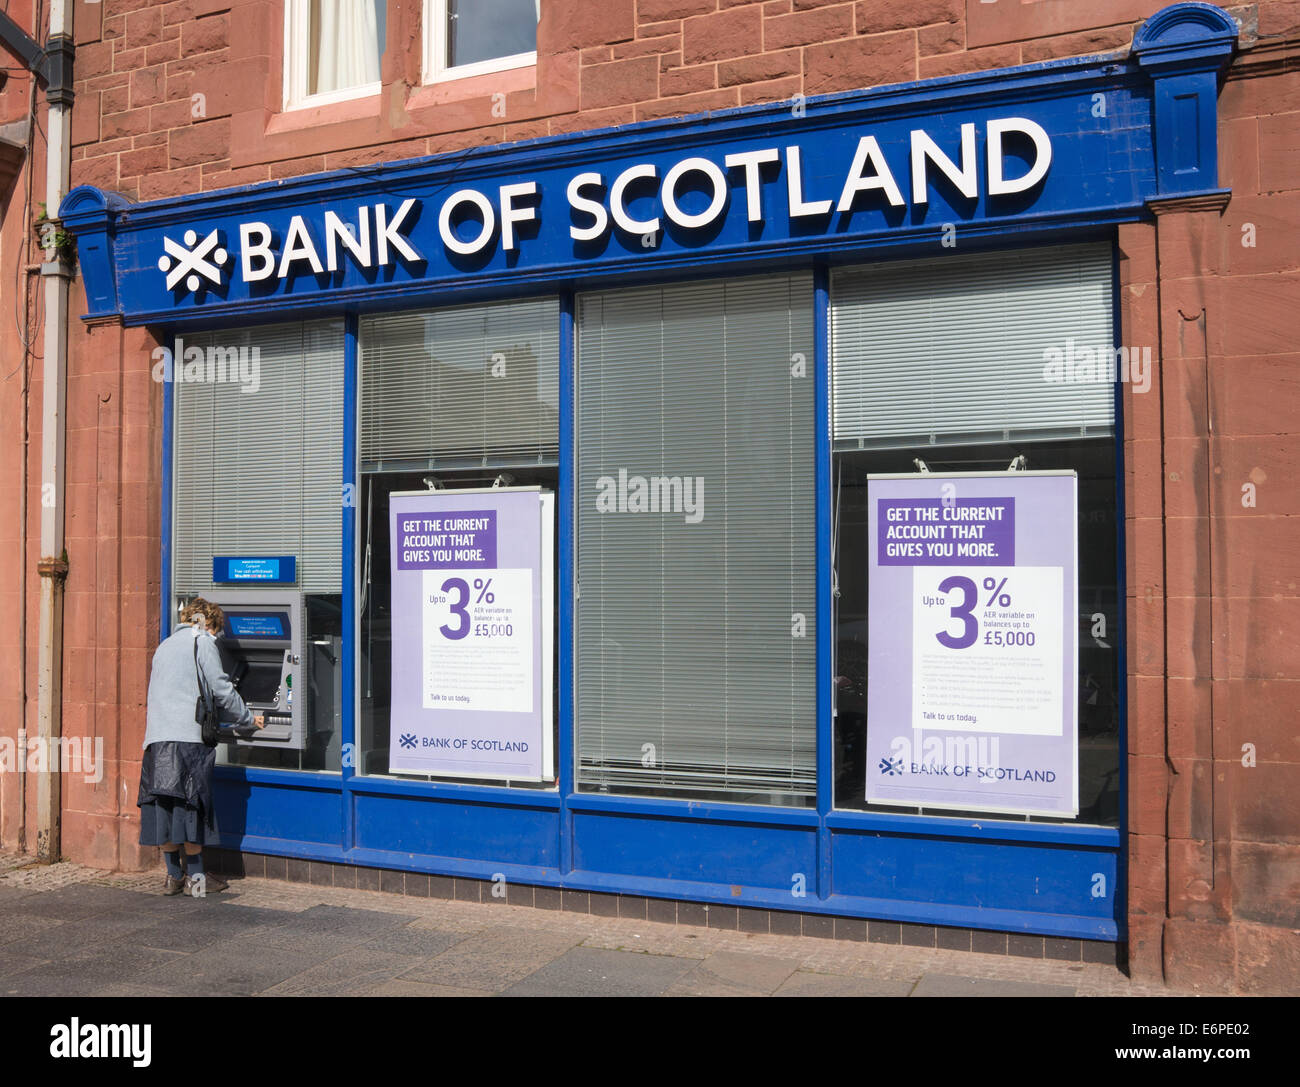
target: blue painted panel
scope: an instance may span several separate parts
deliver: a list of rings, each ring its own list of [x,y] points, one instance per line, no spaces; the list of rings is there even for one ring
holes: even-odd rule
[[[245,320],[258,310],[271,314],[362,303],[396,306],[439,289],[535,286],[615,274],[676,271],[722,260],[764,260],[871,242],[938,239],[944,223],[982,232],[1032,218],[1044,225],[1125,209],[1134,218],[1156,189],[1150,82],[1135,68],[1089,58],[719,112],[705,119],[668,120],[465,151],[416,161],[163,200],[92,215],[95,202],[78,190],[67,202],[87,209],[70,228],[98,230],[109,220],[120,305],[129,321],[200,322],[226,314]],[[718,210],[701,225],[674,225],[665,212],[664,189],[673,166],[691,158],[706,160],[720,181]],[[1023,117],[1047,133],[1053,158],[1045,177],[1023,192],[990,196],[990,170],[1003,163],[1008,181],[1024,176],[1037,156],[1027,136],[1008,136],[1001,156],[992,153],[991,121]],[[598,173],[601,181],[579,192],[610,210],[616,178],[638,165],[654,172],[628,185],[623,203],[633,222],[661,221],[657,231],[612,225],[590,241],[571,235],[593,221],[568,188],[577,174]],[[919,190],[913,186],[914,131],[922,131],[942,156],[973,171],[975,195],[967,197],[931,162]],[[674,190],[684,218],[703,215],[716,194],[699,168],[686,172]],[[328,271],[326,211],[348,224],[364,260],[338,242],[334,271]],[[448,220],[449,244],[439,221],[445,207],[472,208],[455,197],[468,189],[489,208]],[[842,212],[838,204],[852,177],[891,181],[857,193]],[[459,253],[489,215],[495,222],[480,252]],[[854,167],[860,139],[874,138],[880,158]],[[771,151],[773,161],[750,167],[727,156]],[[502,223],[507,205],[520,210],[509,244]],[[501,186],[536,183],[533,195],[504,196]],[[1096,116],[1094,96],[1102,90],[1107,101],[1103,117]],[[969,160],[962,150],[966,125],[973,126]],[[749,195],[761,205],[761,218],[750,221]],[[827,211],[808,210],[826,200]]]
[[[817,835],[815,827],[763,826],[625,815],[578,812],[573,814],[574,869],[644,878],[763,887],[789,893],[795,873],[803,874],[810,894],[814,893],[817,864]]]
[[[690,823],[710,822],[764,826],[797,826],[811,828],[817,826],[818,816],[812,809],[716,802],[683,801],[677,799],[574,793],[565,797],[568,810],[628,815],[641,815],[686,820]]]
[[[215,776],[213,789],[219,829],[225,838],[264,837],[339,846],[340,811],[342,800],[335,778],[335,790],[322,790],[248,782],[233,775],[224,773]]]
[[[1001,818],[967,818],[841,810],[828,813],[825,823],[834,829],[864,832],[882,832],[909,837],[980,839],[994,841],[1020,841],[1036,845],[1059,844],[1072,848],[1093,847],[1118,851],[1121,845],[1120,831],[1113,827],[1045,822],[1030,822]]]
[[[557,868],[559,860],[559,811],[522,807],[510,807],[443,800],[353,793],[356,848],[462,858],[488,863],[502,863]]]
[[[1118,855],[1112,852],[1028,845],[837,832],[832,845],[834,894],[887,900],[918,901],[977,909],[1011,910],[1046,914],[1063,914],[1114,921]],[[1104,897],[1093,897],[1094,887],[1101,889],[1104,880]]]

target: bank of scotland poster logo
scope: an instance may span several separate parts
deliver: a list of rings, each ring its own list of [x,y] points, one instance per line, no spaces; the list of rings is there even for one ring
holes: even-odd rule
[[[166,252],[158,260],[158,269],[166,274],[166,288],[173,291],[183,280],[186,289],[192,293],[197,292],[205,282],[217,287],[222,286],[222,268],[229,260],[229,253],[220,243],[219,231],[215,229],[200,241],[196,232],[190,228],[183,235],[184,246],[164,235],[163,245]]]
[[[903,772],[903,762],[901,758],[897,759],[881,758],[879,765],[880,772],[888,776],[901,776]]]
[[[407,749],[414,749],[416,746],[416,735],[407,733],[400,735],[399,742],[401,747]]]

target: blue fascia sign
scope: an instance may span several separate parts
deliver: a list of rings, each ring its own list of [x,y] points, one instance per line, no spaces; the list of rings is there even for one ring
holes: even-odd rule
[[[929,242],[954,233],[971,239],[1012,230],[1067,228],[1138,218],[1148,202],[1190,177],[1202,192],[1215,181],[1212,161],[1161,169],[1162,149],[1187,111],[1170,111],[1161,132],[1162,101],[1184,81],[1199,92],[1230,55],[1236,26],[1211,4],[1179,4],[1152,18],[1150,41],[1140,31],[1131,57],[1092,57],[759,106],[440,155],[426,159],[133,205],[88,187],[73,190],[61,208],[65,225],[80,238],[92,317],[117,311],[130,323],[204,322],[257,310],[273,314],[360,304],[397,305],[438,292],[528,289],[631,272],[650,274]],[[1166,38],[1177,41],[1177,61],[1152,61]],[[1206,103],[1212,131],[1213,96]]]

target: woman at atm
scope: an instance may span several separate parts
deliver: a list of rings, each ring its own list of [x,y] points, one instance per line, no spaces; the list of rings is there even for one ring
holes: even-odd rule
[[[161,847],[167,871],[163,892],[166,896],[184,892],[198,898],[224,889],[229,885],[204,871],[202,847],[219,842],[212,800],[212,779],[216,751],[202,743],[201,727],[196,718],[196,704],[200,693],[198,668],[223,720],[235,725],[263,727],[263,718],[249,710],[223,670],[215,639],[225,631],[225,615],[218,605],[197,597],[183,608],[177,629],[161,643],[154,655],[147,698],[147,720],[138,799],[141,815],[140,845]],[[184,869],[179,853],[184,846]]]

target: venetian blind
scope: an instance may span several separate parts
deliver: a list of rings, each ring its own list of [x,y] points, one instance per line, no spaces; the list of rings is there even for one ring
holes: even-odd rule
[[[201,592],[211,588],[213,555],[295,555],[300,588],[307,592],[336,593],[342,589],[341,546],[344,332],[341,320],[186,334],[173,388],[175,416],[173,576],[176,593]]]
[[[558,300],[551,297],[370,317],[361,321],[361,466],[363,471],[419,470],[423,468],[555,464],[558,457]]]
[[[1113,363],[1111,247],[1100,243],[884,263],[838,271],[832,281],[833,432],[837,449],[871,449],[1109,435],[1114,428],[1114,391],[1110,380],[1093,380],[1092,365],[1104,350],[1107,363]],[[1072,360],[1073,375],[1087,380],[1050,383],[1043,374],[1053,348]]]
[[[751,802],[791,803],[815,794],[815,595],[813,289],[809,274],[590,293],[579,298],[576,694],[579,787],[588,790],[724,793]]]

